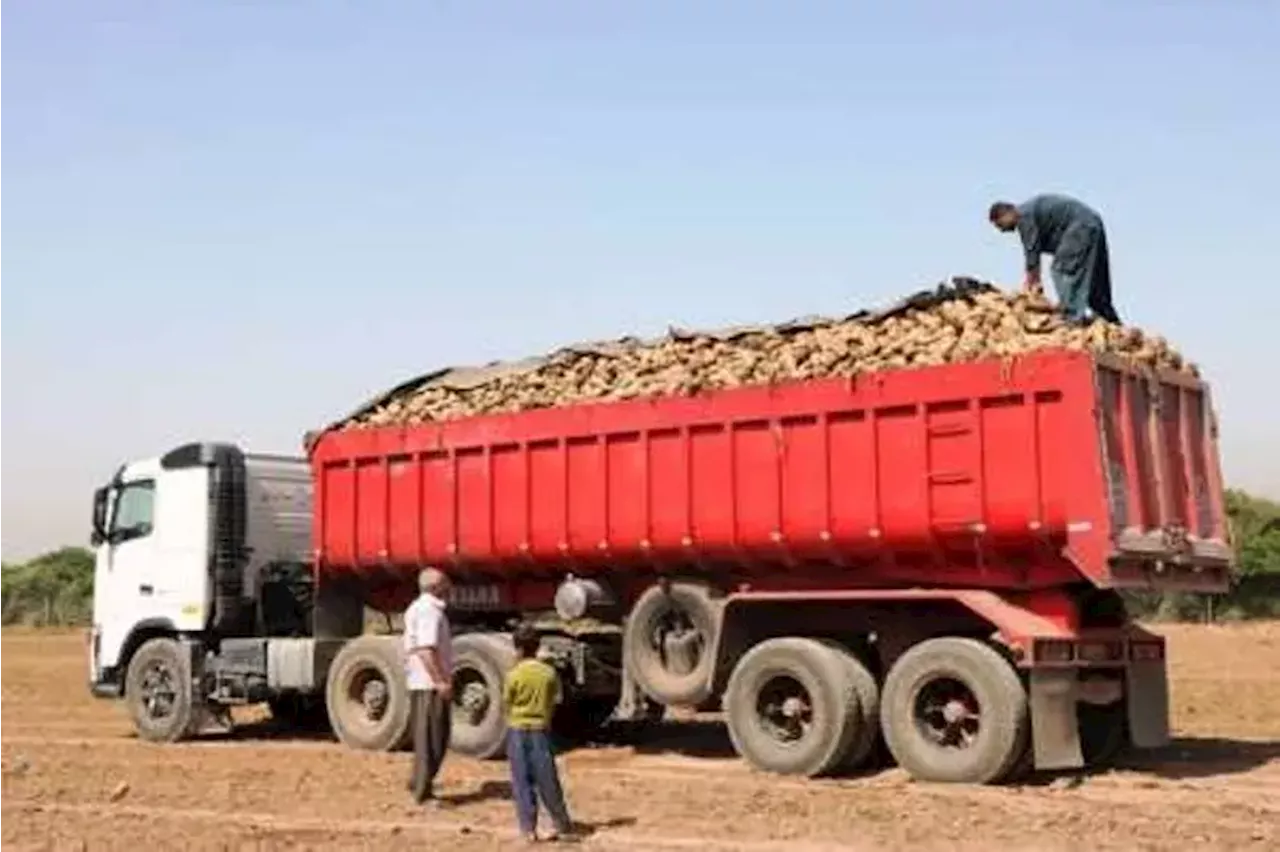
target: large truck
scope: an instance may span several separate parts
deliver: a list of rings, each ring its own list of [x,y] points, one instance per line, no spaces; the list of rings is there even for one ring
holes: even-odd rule
[[[93,534],[97,556],[90,664],[93,693],[124,699],[141,738],[177,742],[237,705],[265,702],[288,723],[327,722],[342,744],[371,751],[401,748],[409,731],[409,710],[399,637],[366,632],[366,612],[403,612],[423,566],[439,566],[450,575],[455,664],[452,749],[481,758],[499,754],[504,738],[499,682],[515,656],[509,636],[515,624],[534,623],[568,687],[562,713],[579,732],[612,718],[647,719],[672,706],[722,710],[735,750],[760,770],[807,776],[857,770],[883,750],[918,780],[991,784],[1030,770],[1078,768],[1107,761],[1123,747],[1157,748],[1170,737],[1165,642],[1128,617],[1121,590],[1223,592],[1233,560],[1225,521],[1214,415],[1206,385],[1183,374],[1155,374],[1086,352],[1046,351],[1013,358],[712,392],[479,416],[420,425],[330,430],[309,439],[305,459],[252,455],[226,444],[194,443],[120,468],[94,499]]]

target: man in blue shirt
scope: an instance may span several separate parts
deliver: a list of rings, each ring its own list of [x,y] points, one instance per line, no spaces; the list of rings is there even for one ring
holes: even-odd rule
[[[1053,254],[1051,272],[1062,308],[1071,320],[1078,323],[1087,322],[1089,310],[1099,318],[1118,324],[1120,320],[1112,304],[1108,250],[1103,222],[1098,213],[1078,200],[1059,194],[1040,194],[1019,205],[1003,201],[994,203],[989,210],[989,219],[996,228],[1005,233],[1017,230],[1025,250],[1026,290],[1041,292],[1041,254]]]

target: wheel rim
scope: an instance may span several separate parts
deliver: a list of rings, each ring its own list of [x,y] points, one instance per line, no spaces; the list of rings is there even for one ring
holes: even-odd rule
[[[376,727],[386,718],[390,705],[390,688],[382,672],[374,668],[361,668],[351,678],[345,691],[345,700],[348,710],[346,717],[365,727]]]
[[[981,733],[981,717],[980,706],[976,696],[966,684],[954,678],[938,678],[928,682],[920,688],[916,695],[913,714],[917,729],[926,740],[938,748],[953,750],[965,750],[975,745]]]
[[[649,637],[649,649],[664,670],[676,676],[688,675],[695,671],[702,660],[707,638],[685,611],[673,606],[669,608],[654,620],[654,625]]]
[[[468,667],[455,670],[454,677],[454,694],[452,712],[455,722],[468,727],[479,727],[487,717],[493,704],[488,684],[482,673],[475,669]]]
[[[812,731],[814,722],[814,703],[809,692],[800,681],[789,675],[776,675],[766,680],[757,693],[755,709],[757,723],[776,745],[790,747],[804,740]]]
[[[171,665],[163,661],[153,661],[145,668],[140,686],[141,704],[145,716],[152,721],[162,721],[174,717],[178,700],[177,676]]]

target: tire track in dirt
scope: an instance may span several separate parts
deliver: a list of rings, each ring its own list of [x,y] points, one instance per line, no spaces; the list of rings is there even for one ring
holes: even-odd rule
[[[1043,780],[1024,785],[984,787],[964,785],[919,784],[892,770],[861,777],[805,780],[760,774],[736,759],[697,758],[679,754],[636,754],[624,749],[571,752],[561,759],[566,772],[650,780],[689,780],[715,769],[717,784],[752,789],[766,783],[771,790],[800,792],[894,790],[906,796],[1008,801],[1014,795],[1028,807],[1045,798],[1056,802],[1066,797],[1138,804],[1172,804],[1173,799],[1186,798],[1192,804],[1203,803],[1206,796],[1229,797],[1237,804],[1247,803],[1280,813],[1280,760],[1273,760],[1245,771],[1206,776],[1206,765],[1195,766],[1199,778],[1163,778],[1154,773],[1128,769],[1084,777],[1061,788]],[[307,751],[386,765],[388,755],[346,751],[336,743],[307,741],[212,741],[164,745],[109,738],[5,737],[0,745],[45,748],[121,748],[188,760],[206,750],[242,749],[247,753]],[[505,775],[495,766],[461,758],[468,776],[498,780]]]
[[[892,770],[865,777],[813,781],[764,775],[732,756],[710,719],[663,726],[642,742],[614,742],[565,753],[561,765],[575,814],[603,827],[587,844],[597,849],[834,849],[1017,849],[1180,850],[1201,842],[1211,849],[1280,849],[1280,721],[1268,708],[1280,706],[1280,656],[1263,649],[1280,646],[1280,625],[1174,629],[1178,644],[1171,656],[1175,724],[1184,736],[1167,751],[1143,757],[1128,768],[1072,781],[983,788],[917,784]],[[135,739],[118,705],[91,699],[83,687],[83,638],[37,635],[18,641],[6,629],[3,691],[4,849],[240,849],[417,850],[432,843],[458,852],[518,848],[509,792],[495,792],[506,777],[506,766],[455,757],[446,762],[440,791],[456,808],[429,817],[407,802],[402,787],[408,756],[351,751],[328,739],[294,739],[261,723],[265,714],[243,712],[236,734],[173,745],[155,745]]]
[[[678,753],[637,753],[626,748],[601,748],[571,752],[561,758],[563,767],[576,773],[615,774],[628,777],[685,779],[715,771],[718,782],[754,785],[767,782],[772,788],[806,792],[816,789],[856,789],[892,787],[961,797],[990,796],[1005,798],[1011,793],[1040,792],[1053,786],[1042,780],[1012,787],[914,783],[896,769],[862,777],[826,779],[797,779],[759,773],[740,760],[692,757]],[[1170,761],[1166,769],[1185,767],[1194,770],[1194,778],[1161,778],[1162,766],[1146,761],[1152,769],[1126,768],[1086,777],[1071,792],[1085,793],[1105,787],[1107,794],[1135,792],[1138,798],[1147,798],[1146,791],[1174,792],[1275,793],[1275,806],[1280,810],[1280,756],[1244,770],[1224,768],[1221,774],[1211,774],[1211,762]],[[40,748],[113,748],[183,758],[206,750],[280,753],[303,752],[384,763],[397,758],[384,753],[350,751],[334,742],[318,742],[305,739],[210,741],[163,745],[113,737],[66,737],[0,736],[0,746],[24,746]],[[483,775],[493,764],[466,759],[455,760]]]
[[[733,772],[714,772],[697,757],[588,752],[577,762],[566,761],[565,772],[571,795],[584,814],[609,815],[630,814],[658,827],[674,824],[715,838],[717,817],[733,819],[731,838],[716,848],[742,848],[747,839],[768,843],[831,842],[844,835],[842,825],[857,825],[863,839],[882,841],[882,848],[921,844],[920,831],[930,824],[960,826],[963,836],[1001,835],[1000,848],[1014,846],[1035,823],[1074,835],[1102,824],[1109,839],[1131,838],[1122,848],[1163,848],[1161,836],[1230,839],[1235,846],[1280,846],[1280,798],[1270,794],[1277,776],[1247,792],[1220,783],[1196,785],[1121,775],[1093,777],[1076,788],[1059,789],[1040,785],[1013,788],[915,784],[894,771],[863,779],[806,781],[759,774],[737,763]],[[176,812],[203,810],[211,795],[225,803],[228,813],[271,813],[272,819],[308,826],[311,809],[343,801],[332,817],[357,826],[363,813],[383,811],[380,823],[396,824],[412,817],[396,792],[403,763],[382,754],[351,752],[336,746],[308,753],[325,756],[322,762],[297,763],[298,752],[280,748],[246,777],[255,750],[241,743],[246,761],[223,747],[145,744],[134,741],[77,742],[73,750],[31,737],[23,756],[35,770],[44,767],[46,781],[13,779],[6,770],[5,797],[75,808],[89,800],[104,805],[112,786],[122,778],[132,781],[131,806]],[[505,766],[460,759],[446,764],[444,796],[475,800],[475,793],[505,778]],[[465,810],[472,826],[504,824],[510,818],[509,805],[494,802]],[[359,802],[345,801],[351,778],[364,779]],[[13,748],[6,743],[5,769],[13,765]],[[78,766],[78,779],[70,779],[64,770]],[[126,757],[147,752],[146,761]],[[117,745],[103,755],[102,743]],[[257,787],[241,786],[249,777]]]
[[[163,819],[212,823],[284,832],[313,832],[386,835],[412,834],[432,838],[453,837],[481,837],[505,840],[518,840],[520,835],[515,830],[476,825],[458,820],[338,820],[284,816],[272,814],[249,814],[210,809],[194,809],[147,806],[52,803],[33,800],[10,800],[5,802],[5,809],[11,812],[74,814],[98,818]],[[584,838],[582,845],[661,849],[741,850],[745,852],[789,852],[794,849],[809,852],[858,849],[847,845],[820,844],[790,841],[745,841],[721,842],[710,838],[629,833],[624,831],[607,830]]]

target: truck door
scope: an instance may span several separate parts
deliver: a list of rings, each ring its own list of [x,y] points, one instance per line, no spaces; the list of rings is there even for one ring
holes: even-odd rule
[[[135,625],[153,615],[154,579],[159,559],[155,529],[155,479],[147,478],[125,482],[116,486],[109,508],[105,534],[96,554],[94,609],[94,622],[100,632],[99,647],[93,664],[96,676],[98,669],[117,665],[122,646]]]

